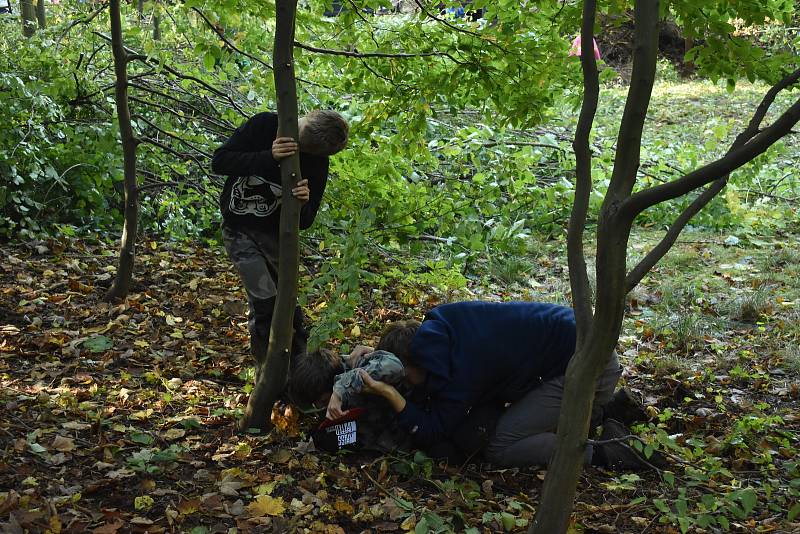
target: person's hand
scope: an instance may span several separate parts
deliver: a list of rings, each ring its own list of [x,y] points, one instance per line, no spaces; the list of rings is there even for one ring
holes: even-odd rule
[[[275,160],[280,160],[293,155],[298,151],[298,143],[292,137],[277,137],[272,144],[272,155]]]
[[[391,385],[384,382],[375,380],[363,369],[358,369],[363,382],[362,392],[370,393],[384,397],[389,403],[395,412],[399,413],[405,409],[407,403],[404,397]]]
[[[326,414],[326,418],[330,420],[334,420],[341,417],[347,413],[347,411],[342,411],[342,406],[340,397],[337,393],[333,392],[330,398],[327,409]]]
[[[370,354],[376,350],[372,347],[361,345],[357,345],[346,358],[348,366],[355,369],[358,359],[367,354]]]
[[[363,384],[362,392],[370,393],[370,394],[382,396],[386,396],[389,390],[394,388],[392,386],[384,382],[373,379],[364,369],[359,369],[359,374],[362,378]]]
[[[292,190],[292,193],[295,198],[302,203],[304,203],[308,201],[310,197],[310,191],[307,179],[301,179],[295,186]]]

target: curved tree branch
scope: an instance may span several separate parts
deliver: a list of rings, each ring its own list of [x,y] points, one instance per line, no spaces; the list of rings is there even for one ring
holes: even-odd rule
[[[573,144],[576,160],[576,176],[575,197],[568,230],[568,260],[573,305],[576,319],[578,336],[577,347],[581,345],[590,328],[592,316],[591,292],[583,248],[583,238],[592,186],[590,135],[599,100],[599,76],[592,46],[583,45],[581,53],[581,60],[583,76],[584,97]],[[596,8],[596,0],[589,0],[584,3],[582,34],[582,43],[592,43]]]
[[[405,59],[409,58],[430,57],[434,56],[445,57],[450,57],[449,54],[441,52],[399,53],[377,52],[362,52],[321,48],[316,47],[304,44],[298,41],[294,41],[294,46],[312,52],[324,54],[360,58],[401,58]]]
[[[706,188],[674,221],[662,239],[631,271],[626,277],[626,292],[630,292],[670,249],[688,222],[724,188],[730,175],[725,175]],[[783,90],[795,84],[800,78],[800,69],[797,69],[772,87],[764,96],[744,131],[739,134],[728,151],[728,154],[744,145],[757,134],[765,116],[778,94]]]
[[[674,181],[647,189],[639,192],[626,199],[620,207],[619,214],[624,220],[632,220],[641,212],[659,203],[679,197],[704,186],[721,178],[761,155],[775,143],[790,132],[800,119],[800,98],[780,116],[773,124],[756,135],[744,145],[729,152],[723,157],[696,170]]]

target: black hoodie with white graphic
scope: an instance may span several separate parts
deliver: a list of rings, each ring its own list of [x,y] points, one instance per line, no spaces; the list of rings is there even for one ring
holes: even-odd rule
[[[220,199],[220,208],[225,223],[233,227],[245,227],[277,234],[279,228],[281,196],[280,163],[272,157],[272,143],[277,138],[278,118],[276,113],[264,112],[255,115],[238,128],[227,141],[214,152],[212,163],[213,172],[227,177]],[[305,229],[311,226],[318,210],[327,183],[329,158],[300,152],[301,177],[307,179],[311,196],[301,209],[300,228]]]

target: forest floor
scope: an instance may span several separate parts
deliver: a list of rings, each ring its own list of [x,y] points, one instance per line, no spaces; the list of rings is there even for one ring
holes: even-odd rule
[[[276,412],[277,430],[265,437],[237,434],[236,420],[245,403],[249,360],[244,305],[236,276],[221,249],[144,242],[138,255],[135,288],[125,303],[112,307],[99,299],[117,263],[113,246],[75,240],[0,246],[0,484],[0,529],[4,532],[304,532],[523,532],[534,513],[545,472],[537,469],[495,469],[488,465],[443,466],[420,455],[332,455],[316,452],[305,434],[316,418],[287,419]],[[651,421],[635,429],[649,444],[670,453],[670,471],[626,473],[589,468],[582,474],[574,515],[574,532],[799,532],[800,439],[800,232],[741,237],[690,231],[631,297],[619,349],[625,367],[624,384],[642,399]],[[442,300],[466,298],[564,300],[567,276],[562,257],[563,241],[541,243],[527,273],[503,282],[476,279],[458,295],[401,286],[384,290],[377,302],[374,291],[364,291],[364,304],[345,329],[348,343],[372,343],[384,321],[421,313]],[[658,237],[654,231],[642,230],[632,240],[632,251],[640,253]],[[420,303],[407,297],[412,288]]]

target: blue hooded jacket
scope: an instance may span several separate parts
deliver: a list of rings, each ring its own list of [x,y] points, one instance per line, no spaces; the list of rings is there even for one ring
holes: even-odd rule
[[[398,415],[399,424],[412,434],[417,445],[424,448],[443,438],[448,438],[466,416],[472,406],[494,402],[499,403],[516,401],[543,381],[563,374],[575,350],[576,330],[573,309],[552,304],[529,302],[475,302],[446,303],[433,309],[426,316],[410,344],[410,358],[415,365],[428,371],[425,382],[420,387],[427,400],[425,408],[409,401]]]

